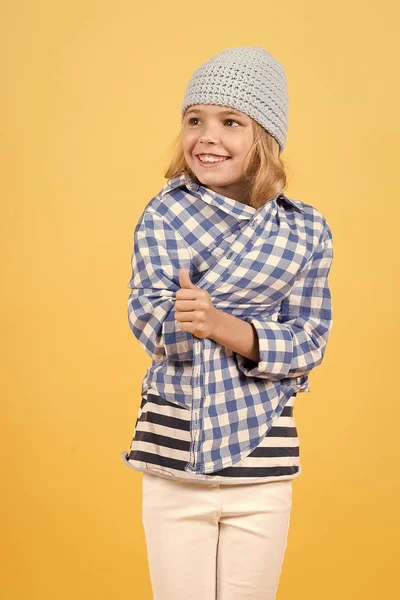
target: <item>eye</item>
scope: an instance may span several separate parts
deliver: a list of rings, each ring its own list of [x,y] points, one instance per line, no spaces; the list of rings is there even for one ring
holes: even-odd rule
[[[193,121],[198,121],[199,119],[195,117],[191,117],[193,118],[189,118],[187,122],[191,125],[194,124]],[[238,121],[231,119],[226,119],[224,122],[224,123],[228,122],[232,123],[236,123],[236,125],[240,126],[240,124]]]
[[[240,125],[238,122],[232,119],[226,119],[225,122],[228,122],[237,123],[235,124]]]

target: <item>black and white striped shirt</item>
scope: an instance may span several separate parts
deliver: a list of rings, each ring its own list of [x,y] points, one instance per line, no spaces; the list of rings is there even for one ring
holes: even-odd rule
[[[154,393],[149,392],[143,396],[138,412],[134,433],[129,452],[124,451],[121,456],[124,464],[138,471],[145,471],[152,474],[184,481],[193,481],[203,483],[235,484],[293,479],[301,474],[298,434],[293,414],[296,394],[292,395],[275,424],[268,432],[259,445],[246,457],[236,464],[210,474],[196,474],[183,470],[189,459],[190,437],[190,411],[180,406],[173,404]]]

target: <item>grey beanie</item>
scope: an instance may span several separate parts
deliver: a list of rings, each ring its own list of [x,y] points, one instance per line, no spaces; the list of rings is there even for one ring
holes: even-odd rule
[[[288,126],[288,95],[286,75],[282,65],[263,48],[259,46],[245,46],[225,49],[201,65],[194,73],[188,83],[181,108],[181,124],[184,117],[185,110],[191,105],[198,104],[213,104],[232,107],[242,112],[255,120],[277,140],[281,152],[285,146]]]

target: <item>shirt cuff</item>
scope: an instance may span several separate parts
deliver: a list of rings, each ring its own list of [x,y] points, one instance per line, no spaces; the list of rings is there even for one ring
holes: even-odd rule
[[[247,376],[264,378],[276,381],[288,377],[288,373],[291,365],[293,353],[293,340],[291,331],[282,324],[272,321],[267,322],[254,318],[245,318],[245,320],[253,325],[258,336],[259,348],[259,362],[256,363],[245,357],[235,352],[239,370]]]
[[[162,334],[165,350],[166,357],[170,360],[175,361],[193,361],[193,333],[179,329],[179,323],[175,320],[173,311],[170,312],[162,324]]]

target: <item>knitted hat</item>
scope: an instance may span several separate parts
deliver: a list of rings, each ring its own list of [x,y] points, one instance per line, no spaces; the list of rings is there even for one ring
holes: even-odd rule
[[[225,49],[200,66],[194,73],[188,83],[181,108],[181,124],[184,117],[184,112],[188,106],[196,104],[213,104],[232,107],[246,114],[257,122],[276,139],[282,152],[285,145],[288,126],[288,99],[287,82],[284,69],[278,61],[268,52],[260,46],[244,46]]]

